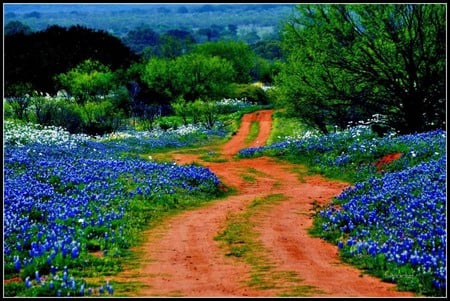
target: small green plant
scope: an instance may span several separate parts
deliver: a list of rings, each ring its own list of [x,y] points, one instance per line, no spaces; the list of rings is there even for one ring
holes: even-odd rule
[[[217,235],[214,239],[222,242],[222,246],[226,249],[226,256],[233,256],[247,262],[251,267],[251,278],[248,284],[251,286],[261,290],[270,289],[276,289],[280,290],[280,296],[307,296],[313,291],[311,287],[300,285],[301,280],[293,271],[275,271],[269,255],[258,238],[258,233],[254,230],[257,225],[256,217],[263,212],[270,209],[273,205],[285,199],[285,196],[281,194],[274,194],[261,198],[257,198],[248,206],[244,212],[230,216],[225,230]]]
[[[260,126],[259,122],[257,121],[252,121],[250,124],[250,130],[249,134],[245,139],[245,143],[248,144],[254,141],[258,135],[259,134]]]

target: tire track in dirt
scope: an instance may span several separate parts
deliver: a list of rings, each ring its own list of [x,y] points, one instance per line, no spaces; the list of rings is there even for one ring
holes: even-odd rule
[[[312,295],[323,297],[382,297],[413,296],[410,292],[396,292],[393,284],[382,282],[378,279],[367,275],[362,275],[360,271],[339,261],[336,247],[320,239],[310,237],[306,230],[312,225],[311,211],[313,207],[312,203],[324,204],[343,190],[349,184],[325,179],[319,176],[309,176],[300,180],[298,175],[292,171],[293,165],[278,162],[274,159],[265,157],[250,159],[235,160],[231,157],[242,148],[263,145],[270,134],[272,110],[263,110],[243,116],[241,126],[237,134],[222,147],[222,154],[229,159],[225,163],[202,162],[203,165],[211,169],[225,184],[238,190],[238,194],[212,202],[201,208],[184,212],[170,218],[160,225],[143,233],[148,239],[143,245],[134,249],[140,257],[139,268],[122,273],[113,280],[134,281],[144,284],[143,288],[133,292],[133,296],[199,296],[222,297],[257,296],[276,296],[285,291],[280,289],[260,290],[248,286],[251,267],[242,261],[225,256],[224,251],[214,237],[224,229],[229,218],[244,211],[255,198],[276,194],[283,194],[287,198],[272,207],[258,214],[254,217],[258,222],[255,231],[259,234],[262,245],[266,248],[277,271],[292,271],[303,280],[295,285],[313,286]],[[259,135],[252,143],[245,145],[245,140],[250,130],[251,121],[258,121],[260,125]],[[194,162],[201,162],[198,155],[174,154],[173,159],[179,164],[188,164]],[[244,181],[242,174],[251,172],[255,181]]]

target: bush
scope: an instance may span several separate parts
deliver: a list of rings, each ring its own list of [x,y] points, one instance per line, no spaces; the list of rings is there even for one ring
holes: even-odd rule
[[[267,93],[260,87],[256,85],[252,84],[234,84],[231,88],[229,93],[230,93],[229,97],[234,98],[243,99],[244,97],[247,101],[256,103],[261,104],[268,104],[269,100]]]

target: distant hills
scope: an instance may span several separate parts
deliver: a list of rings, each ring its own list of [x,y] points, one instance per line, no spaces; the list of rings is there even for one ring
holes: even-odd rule
[[[274,30],[279,27],[281,23],[289,17],[295,4],[200,4],[190,3],[158,4],[125,4],[93,4],[87,3],[73,4],[12,4],[4,4],[4,23],[6,24],[11,21],[18,21],[28,26],[34,31],[44,30],[50,25],[58,25],[63,26],[80,25],[109,32],[119,37],[125,36],[129,31],[142,26],[149,27],[158,32],[163,32],[174,29],[180,29],[192,31],[201,28],[222,28],[231,25],[235,26],[242,31],[257,30],[270,27]]]

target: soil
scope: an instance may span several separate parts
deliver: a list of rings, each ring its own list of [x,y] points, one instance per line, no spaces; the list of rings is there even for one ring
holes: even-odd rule
[[[384,156],[378,161],[373,164],[376,166],[378,172],[382,172],[385,166],[402,157],[402,153],[396,152],[398,153],[394,153],[388,154]]]
[[[287,292],[291,288],[300,286],[309,287],[300,296],[323,297],[412,297],[413,293],[396,291],[394,284],[384,282],[340,261],[337,247],[319,238],[313,238],[307,233],[312,224],[312,212],[314,206],[328,203],[332,197],[339,195],[350,184],[331,180],[315,175],[307,175],[304,168],[270,158],[237,159],[233,156],[242,148],[264,145],[270,134],[273,110],[263,110],[244,116],[239,131],[220,149],[225,162],[207,162],[200,160],[199,155],[172,153],[172,158],[179,164],[189,164],[195,161],[211,169],[227,187],[231,187],[238,192],[226,198],[213,201],[201,208],[184,212],[169,218],[159,225],[145,232],[146,242],[134,250],[140,258],[136,268],[127,270],[111,278],[111,280],[137,282],[143,284],[126,295],[144,297],[164,296],[221,297],[274,297]],[[249,284],[251,277],[251,266],[241,259],[225,255],[227,251],[213,238],[225,228],[230,217],[245,211],[247,206],[256,198],[274,194],[283,194],[283,199],[255,216],[255,231],[258,235],[261,244],[271,260],[271,271],[295,274],[298,279],[297,283],[282,278],[277,280],[279,284],[267,289],[259,289]],[[260,126],[259,136],[251,143],[245,143],[252,121],[258,121]],[[245,180],[244,174],[253,176],[252,181]]]

